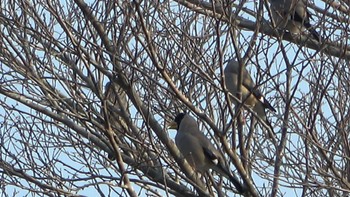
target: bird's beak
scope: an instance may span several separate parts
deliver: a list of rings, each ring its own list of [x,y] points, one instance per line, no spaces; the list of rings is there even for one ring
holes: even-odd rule
[[[174,121],[173,121],[169,123],[168,128],[169,129],[177,129],[177,123]]]

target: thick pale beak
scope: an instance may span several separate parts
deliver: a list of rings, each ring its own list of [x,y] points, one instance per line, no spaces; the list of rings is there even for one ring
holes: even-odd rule
[[[168,128],[169,129],[177,129],[177,127],[178,127],[176,122],[174,121],[173,121],[169,123]]]

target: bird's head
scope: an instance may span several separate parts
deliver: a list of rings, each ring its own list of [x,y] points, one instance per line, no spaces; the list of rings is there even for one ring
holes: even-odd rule
[[[237,73],[239,70],[239,62],[238,62],[235,60],[230,60],[227,64],[227,65],[224,70],[224,73]]]
[[[169,123],[169,127],[167,128],[172,129],[178,129],[180,124],[184,117],[185,117],[186,113],[180,113],[175,117],[174,121],[173,121]]]

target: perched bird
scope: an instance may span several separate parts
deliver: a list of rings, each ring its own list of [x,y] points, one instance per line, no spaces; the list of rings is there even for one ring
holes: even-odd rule
[[[120,116],[120,111],[122,107],[127,110],[128,110],[128,104],[126,96],[126,94],[124,91],[118,84],[109,82],[105,85],[105,90],[104,97],[105,99],[113,104],[113,108],[107,106],[107,118],[108,118],[111,125],[111,126],[115,132],[115,136],[116,138],[120,138],[119,140],[123,138],[124,129],[123,125],[124,121],[123,120]],[[113,160],[115,159],[115,155],[110,154],[108,157],[109,159]],[[102,108],[100,113],[104,115],[103,109]],[[102,121],[103,122],[106,120]]]
[[[117,84],[115,83],[114,82],[112,86],[111,84],[113,83],[109,82],[105,85],[105,91],[104,95],[105,99],[113,104],[114,108],[115,109],[108,109],[109,114],[107,114],[111,117],[115,118],[119,117],[118,113],[115,111],[116,107],[119,111],[120,110],[122,106],[124,109],[128,110],[128,104],[125,91]]]
[[[187,161],[195,170],[201,173],[204,173],[211,169],[224,176],[230,180],[234,184],[236,188],[239,193],[244,193],[245,189],[236,177],[234,177],[228,169],[222,155],[214,146],[204,134],[200,131],[197,123],[194,118],[184,113],[179,113],[175,118],[173,122],[169,126],[170,129],[177,129],[177,133],[175,139],[176,145]]]
[[[286,29],[292,34],[299,34],[304,31],[307,30],[312,34],[313,38],[317,40],[317,41],[321,41],[321,38],[319,34],[315,29],[315,28],[311,26],[310,21],[311,15],[308,11],[305,3],[301,0],[270,0],[270,8],[272,13],[272,17],[276,26],[282,29]]]
[[[266,113],[265,109],[268,109],[272,111],[277,112],[268,101],[264,97],[260,91],[257,88],[251,77],[245,67],[243,65],[243,71],[241,91],[242,95],[242,102],[246,105],[252,108],[257,114],[270,128],[273,132],[273,127],[266,117]],[[226,87],[230,93],[234,96],[236,96],[238,87],[239,64],[236,60],[230,60],[224,70],[224,74]],[[230,100],[236,105],[238,104],[236,100],[232,99]]]

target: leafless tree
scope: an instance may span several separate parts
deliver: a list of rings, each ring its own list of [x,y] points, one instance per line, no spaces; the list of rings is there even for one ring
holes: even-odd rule
[[[82,1],[2,0],[0,10],[0,142],[0,187],[2,196],[97,196],[238,196],[229,181],[211,172],[197,179],[198,174],[184,160],[173,141],[174,132],[168,131],[167,125],[177,113],[185,111],[197,119],[201,129],[224,154],[233,173],[248,186],[249,196],[348,196],[350,190],[349,135],[350,107],[349,32],[350,6],[348,1],[311,0],[307,5],[312,16],[311,22],[324,39],[321,43],[315,40],[307,33],[295,36],[281,29],[273,28],[268,1],[210,1],[188,0],[162,1]],[[223,81],[223,70],[229,59],[235,59],[246,65],[257,85],[278,112],[268,114],[277,137],[273,140],[267,137],[267,128],[245,107],[232,105]]]

